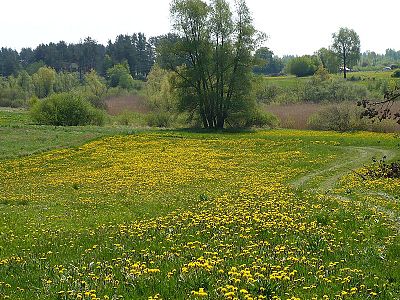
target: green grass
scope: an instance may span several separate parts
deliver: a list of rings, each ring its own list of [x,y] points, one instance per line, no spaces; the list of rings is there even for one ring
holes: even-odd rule
[[[379,72],[369,71],[365,71],[361,72],[351,72],[347,74],[349,80],[353,77],[361,80],[353,81],[354,83],[367,86],[373,86],[377,81],[382,80],[386,80],[399,83],[400,79],[398,78],[393,78],[390,76],[394,73],[392,71],[388,72],[378,71]],[[300,78],[290,75],[289,76],[275,77],[265,77],[267,82],[271,84],[274,84],[280,87],[285,88],[294,88],[300,84],[310,79],[312,77],[300,77]],[[343,78],[343,74],[336,74],[332,75],[335,78]]]
[[[332,190],[319,190],[322,181],[336,175],[333,170],[312,177],[304,189],[293,183],[311,172],[324,171],[333,165],[356,159],[360,153],[353,148],[378,149],[400,155],[399,138],[392,134],[360,133],[343,134],[326,132],[284,130],[214,133],[210,132],[166,131],[127,132],[127,128],[98,127],[56,128],[30,125],[23,112],[0,112],[7,115],[8,123],[0,126],[3,151],[0,158],[0,299],[227,299],[286,299],[339,298],[358,299],[395,299],[400,297],[400,271],[397,267],[399,258],[400,238],[395,218],[400,216],[395,201],[363,194],[368,185],[355,176],[336,184]],[[399,180],[379,183],[389,196],[400,193]],[[31,132],[18,138],[23,130]],[[344,172],[344,166],[337,171]]]
[[[8,159],[42,152],[57,148],[65,148],[74,146],[103,137],[118,134],[128,134],[138,131],[127,126],[81,127],[65,127],[43,126],[33,125],[28,113],[26,110],[4,109],[0,109],[0,160]]]

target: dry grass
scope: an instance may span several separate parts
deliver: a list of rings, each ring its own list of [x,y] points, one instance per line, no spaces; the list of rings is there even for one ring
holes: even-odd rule
[[[283,128],[296,129],[308,129],[308,125],[307,122],[309,117],[313,114],[321,110],[325,106],[321,104],[305,103],[298,103],[296,104],[271,104],[264,107],[266,111],[272,113],[278,117]]]
[[[281,127],[291,129],[309,129],[308,124],[308,120],[310,116],[320,111],[329,104],[303,103],[298,103],[294,104],[272,104],[264,106],[265,111],[272,113],[278,117],[281,123]],[[368,125],[369,130],[373,131],[382,132],[400,132],[400,126],[394,120],[390,120],[381,122],[377,121]],[[392,110],[395,111],[400,111],[400,103],[399,101],[393,105]],[[354,109],[356,107],[356,103],[349,103],[349,105],[354,105]]]
[[[144,113],[149,113],[150,109],[144,97],[136,95],[128,95],[130,96],[125,96],[113,97],[106,100],[107,111],[111,115],[118,115],[122,113],[127,111],[131,112]]]

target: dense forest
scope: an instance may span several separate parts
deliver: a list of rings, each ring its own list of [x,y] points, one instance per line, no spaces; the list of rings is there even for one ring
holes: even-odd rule
[[[110,40],[106,46],[100,44],[96,41],[89,37],[76,44],[68,44],[63,41],[57,43],[41,44],[34,49],[28,48],[24,48],[19,52],[9,48],[1,48],[0,53],[0,73],[3,77],[7,77],[11,75],[17,75],[20,71],[25,70],[31,75],[35,73],[40,67],[45,66],[51,67],[58,72],[64,71],[73,72],[79,72],[81,75],[95,69],[98,74],[105,75],[107,70],[117,64],[127,61],[130,66],[130,74],[136,78],[144,79],[146,77],[154,63],[154,44],[152,44],[152,40],[148,40],[144,34],[139,33],[131,35],[119,35],[114,42]]]

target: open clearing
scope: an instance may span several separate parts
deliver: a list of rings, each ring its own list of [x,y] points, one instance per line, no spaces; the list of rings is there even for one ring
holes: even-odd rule
[[[399,157],[399,137],[392,134],[359,133],[345,134],[282,130],[240,133],[195,133],[179,131],[148,132],[100,137],[119,133],[114,129],[104,129],[106,134],[97,133],[96,129],[87,129],[93,136],[85,143],[85,129],[81,128],[73,147],[58,149],[55,142],[47,144],[49,151],[26,156],[27,150],[34,154],[36,145],[28,149],[5,148],[14,151],[13,155],[4,154],[0,162],[0,298],[17,299],[310,299],[400,299],[400,239],[398,231],[400,180],[363,180],[352,171],[371,161],[372,156],[386,155],[392,158]],[[46,133],[47,127],[35,127]],[[21,125],[20,130],[31,128]]]

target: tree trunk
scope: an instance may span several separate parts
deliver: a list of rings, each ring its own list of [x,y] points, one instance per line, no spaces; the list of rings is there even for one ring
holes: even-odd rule
[[[344,75],[344,79],[348,78],[347,77],[346,62],[346,52],[344,49],[343,54],[343,61]]]

